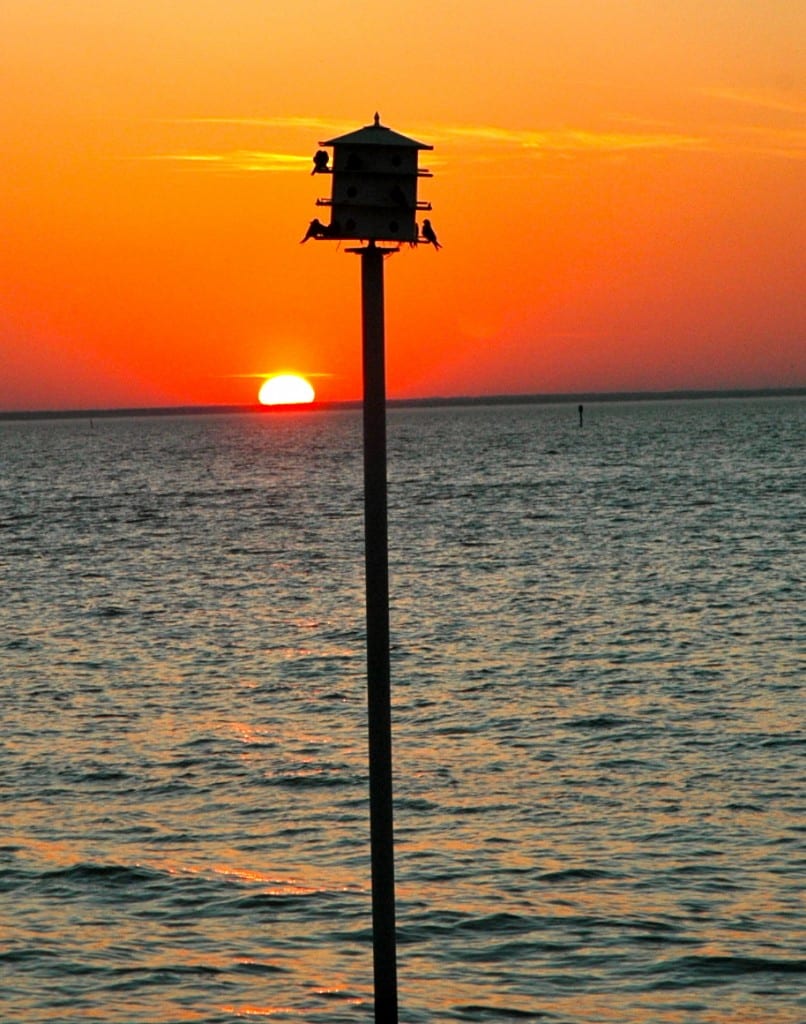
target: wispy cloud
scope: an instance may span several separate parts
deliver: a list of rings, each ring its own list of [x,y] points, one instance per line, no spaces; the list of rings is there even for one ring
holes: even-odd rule
[[[319,379],[334,378],[337,374],[325,372],[310,372],[305,370],[301,371],[297,370],[279,371],[273,368],[273,370],[215,375],[217,379],[266,379],[277,375],[282,372],[287,372],[296,374],[300,374],[306,378],[315,379]]]
[[[617,153],[633,150],[697,148],[703,141],[697,137],[670,133],[597,132],[569,129],[546,131],[518,130],[486,125],[432,125],[415,132],[418,137],[444,144],[449,141],[459,145],[472,145],[484,150],[488,158],[505,155],[507,148],[548,154]],[[285,153],[248,149],[222,151],[165,153],[148,155],[142,159],[192,165],[219,170],[246,172],[296,172],[311,163],[311,153]],[[304,118],[286,119],[260,121],[261,126],[272,124],[276,127],[292,125],[319,129],[320,134],[345,129]],[[194,124],[254,126],[257,119],[215,119],[193,119]],[[437,164],[441,162],[438,156],[430,161]]]
[[[194,117],[161,119],[158,123],[181,125],[201,125],[225,127],[250,127],[308,131],[320,137],[336,132],[349,132],[358,126],[353,122],[304,116],[264,117],[216,116],[214,117]]]
[[[288,132],[297,131],[308,133],[311,141],[306,137],[305,142],[309,147],[304,153],[268,151],[250,148],[226,149],[213,146],[207,151],[170,152],[150,154],[140,158],[145,160],[190,165],[215,171],[230,172],[299,172],[303,166],[311,166],[311,156],[317,140],[354,129],[356,124],[304,116],[259,118],[258,117],[221,116],[159,119],[158,124],[217,129],[261,129],[264,133],[268,131],[282,132],[288,142]]]
[[[570,128],[543,130],[522,130],[488,126],[457,125],[442,127],[436,130],[440,135],[460,140],[509,146],[540,152],[574,154],[589,152],[613,153],[642,149],[668,149],[695,148],[701,146],[703,141],[699,136],[668,132],[628,132],[598,131]]]
[[[783,126],[761,122],[751,125],[729,122],[698,133],[684,133],[659,125],[636,126],[634,130],[596,130],[573,128],[538,130],[505,128],[487,125],[444,125],[430,128],[429,133],[444,143],[451,140],[458,145],[471,145],[476,147],[478,158],[528,152],[535,155],[556,156],[571,158],[587,155],[615,155],[641,151],[711,153],[716,154],[741,153],[767,157],[802,159],[806,156],[806,130],[801,125]],[[786,105],[781,101],[774,109],[796,114],[800,111],[794,101]],[[761,107],[763,99],[746,96],[741,101]],[[771,109],[772,100],[766,100],[765,109]]]
[[[527,153],[538,156],[567,158],[618,155],[640,152],[743,153],[799,159],[806,156],[806,132],[797,126],[727,124],[698,132],[677,131],[670,123],[633,122],[621,117],[619,130],[597,130],[585,127],[533,128],[513,128],[494,124],[426,123],[407,126],[406,134],[438,146],[438,150],[428,161],[437,166],[445,161],[439,147],[458,147],[472,150],[472,158],[478,162],[496,161]],[[228,172],[298,172],[309,163],[317,140],[355,129],[356,123],[306,116],[262,117],[230,117],[167,118],[161,123],[223,129],[274,131],[293,147],[306,145],[305,152],[267,151],[255,148],[228,148],[211,145],[208,151],[167,152],[142,158]],[[806,113],[806,103],[792,97],[727,89],[706,89],[701,94],[766,111],[794,114]],[[305,139],[288,135],[304,131]]]
[[[699,90],[699,95],[717,102],[728,112],[721,124],[712,129],[714,148],[724,151],[753,154],[768,157],[801,160],[806,158],[806,96],[781,91],[740,89],[721,87],[710,87]]]
[[[217,153],[196,153],[154,154],[141,158],[147,160],[200,165],[225,171],[276,172],[299,171],[302,165],[308,166],[312,160],[309,155],[304,156],[296,154],[241,150]]]
[[[764,156],[798,160],[806,159],[806,128],[782,129],[772,130],[762,126],[752,126],[737,130],[732,135],[731,146],[733,150]]]
[[[722,87],[711,87],[700,90],[701,95],[739,105],[765,111],[802,116],[806,115],[806,97],[768,90],[746,90]]]

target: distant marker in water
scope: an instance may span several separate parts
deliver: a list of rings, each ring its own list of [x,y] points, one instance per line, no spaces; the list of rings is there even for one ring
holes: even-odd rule
[[[579,420],[579,428],[583,427],[583,420],[584,408],[582,404],[579,404],[578,408]]]

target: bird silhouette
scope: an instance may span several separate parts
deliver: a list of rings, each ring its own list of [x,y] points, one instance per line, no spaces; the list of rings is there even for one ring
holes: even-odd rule
[[[311,172],[311,176],[317,173],[324,173],[328,170],[329,155],[327,151],[319,149],[314,155],[313,158],[314,167]]]
[[[327,227],[316,218],[314,218],[310,223],[304,237],[300,241],[301,245],[311,238],[319,238],[325,236],[327,233]]]
[[[423,219],[422,234],[426,242],[434,245],[435,249],[440,249],[441,247],[434,230],[429,219]]]

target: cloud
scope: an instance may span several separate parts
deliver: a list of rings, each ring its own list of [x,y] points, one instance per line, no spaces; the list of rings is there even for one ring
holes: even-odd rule
[[[749,126],[731,123],[713,127],[705,133],[688,133],[671,130],[666,126],[647,125],[645,129],[611,131],[570,128],[539,130],[525,130],[486,125],[444,125],[430,128],[427,134],[444,145],[450,140],[459,145],[471,145],[476,147],[475,159],[506,156],[507,152],[521,154],[525,151],[535,154],[560,156],[570,158],[591,154],[611,155],[642,151],[726,154],[748,154],[765,157],[800,159],[806,158],[806,130],[799,126],[787,127],[761,122]],[[757,96],[729,93],[725,97],[766,109],[798,113],[800,109],[795,102],[785,103]]]
[[[755,126],[735,130],[730,148],[734,151],[741,151],[762,156],[790,159],[806,159],[806,129],[771,129]]]
[[[569,158],[591,155],[620,155],[639,152],[745,153],[769,157],[802,158],[806,155],[806,137],[802,128],[760,124],[749,126],[726,124],[701,133],[676,131],[671,124],[627,123],[621,117],[621,130],[568,127],[541,129],[524,129],[485,124],[415,124],[406,133],[437,146],[437,153],[428,160],[436,166],[444,162],[438,148],[448,146],[472,148],[474,161],[499,161],[522,153]],[[265,151],[258,149],[218,149],[213,145],[208,152],[165,153],[149,156],[144,159],[189,164],[229,172],[298,172],[310,163],[315,140],[353,130],[356,123],[306,116],[278,117],[199,117],[167,120],[162,123],[223,128],[275,130],[283,133],[305,131],[308,150],[304,153]],[[806,104],[792,97],[727,89],[705,89],[700,94],[765,111],[798,114],[806,111]]]
[[[246,150],[236,150],[231,152],[211,153],[196,153],[154,154],[141,158],[147,160],[202,165],[206,165],[213,169],[228,171],[269,172],[298,172],[304,164],[305,168],[311,164],[311,155],[304,155]]]
[[[576,129],[538,131],[511,129],[486,125],[431,125],[414,131],[418,138],[433,139],[436,145],[452,141],[458,144],[474,144],[486,149],[490,156],[502,156],[507,148],[537,152],[569,155],[587,153],[619,153],[632,150],[697,148],[703,141],[695,136],[670,133],[646,132],[598,132]],[[269,152],[258,150],[239,149],[230,151],[220,151],[154,154],[144,158],[150,160],[203,165],[222,170],[248,172],[295,172],[311,163],[311,154]],[[322,135],[350,129],[349,125],[299,117],[267,119],[241,118],[194,118],[179,123],[252,127],[303,128]]]
[[[202,125],[226,127],[244,127],[273,128],[287,130],[302,130],[323,136],[338,132],[347,132],[357,129],[355,122],[324,119],[320,117],[301,116],[267,117],[251,117],[229,116],[227,117],[196,117],[161,119],[158,123],[181,125]]]
[[[488,126],[457,126],[443,126],[437,130],[440,135],[457,139],[517,147],[535,151],[568,154],[574,154],[590,152],[613,153],[643,149],[667,149],[696,148],[702,146],[703,140],[698,136],[667,132],[628,132],[596,131],[569,128],[545,130],[519,130]]]
[[[289,131],[303,131],[307,133],[306,144],[309,148],[304,153],[267,151],[256,149],[219,149],[214,145],[207,151],[168,152],[145,155],[139,159],[189,165],[227,172],[299,172],[302,167],[310,167],[313,150],[318,139],[353,130],[356,124],[304,116],[256,118],[258,117],[196,117],[161,119],[154,123],[196,127],[248,129],[272,129],[283,132],[286,136]]]
[[[806,158],[806,128],[803,123],[806,112],[806,96],[774,90],[754,90],[712,87],[699,90],[699,95],[729,106],[733,112],[731,119],[713,130],[714,148],[721,151],[751,154],[759,156],[799,160]]]
[[[674,135],[612,133],[598,133],[576,130],[553,132],[521,132],[485,127],[451,127],[430,133],[438,145],[453,139],[460,144],[467,143],[489,144],[477,158],[483,160],[495,160],[506,156],[506,150],[514,148],[540,153],[571,156],[587,153],[615,154],[638,150],[687,149],[704,148],[702,140],[692,136]],[[151,154],[141,159],[191,165],[229,172],[297,172],[311,165],[311,154],[280,153],[255,150],[235,150],[219,152],[173,153]],[[432,166],[442,165],[445,159],[438,155],[428,159]]]
[[[252,372],[223,374],[215,375],[216,379],[263,379],[278,375],[279,370],[271,370]],[[334,378],[337,374],[326,372],[315,372],[290,370],[287,372],[298,373],[307,378],[316,379]]]
[[[744,90],[721,87],[711,87],[700,90],[701,95],[735,104],[766,111],[801,116],[806,115],[806,98],[772,91]]]

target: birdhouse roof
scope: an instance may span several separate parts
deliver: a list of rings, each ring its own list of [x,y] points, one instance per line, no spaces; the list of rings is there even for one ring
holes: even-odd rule
[[[378,115],[376,113],[374,123],[339,137],[319,143],[323,146],[348,145],[353,146],[390,146],[432,150],[433,146],[416,141],[380,124]]]

